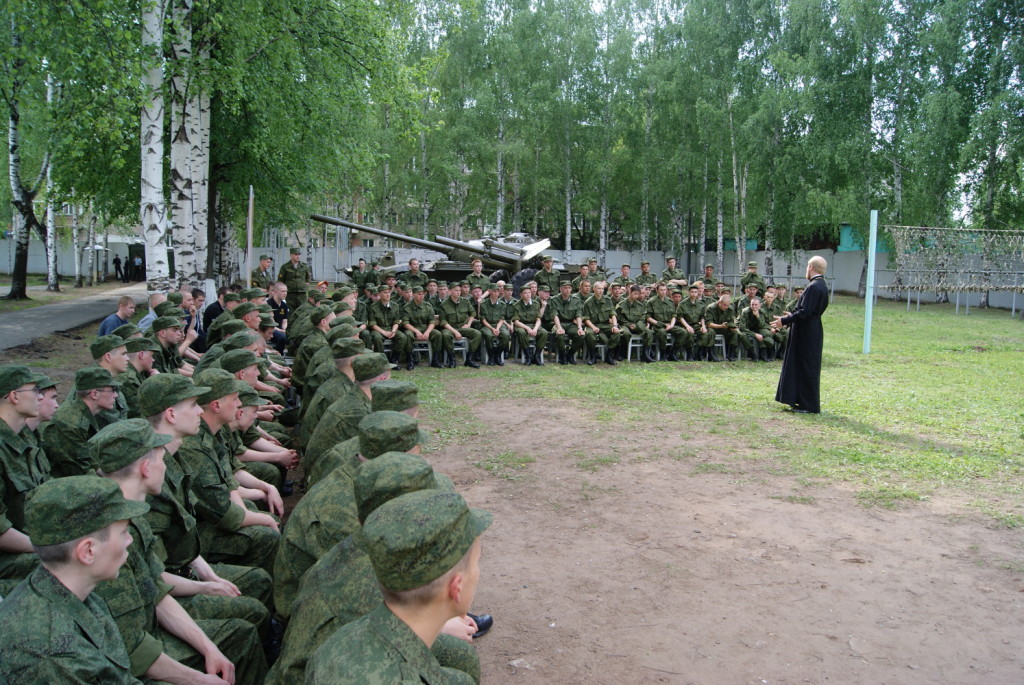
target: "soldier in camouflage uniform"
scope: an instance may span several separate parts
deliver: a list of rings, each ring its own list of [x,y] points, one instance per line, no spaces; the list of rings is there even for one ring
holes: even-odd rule
[[[266,663],[261,652],[256,627],[239,619],[194,621],[171,594],[174,590],[174,575],[164,575],[164,567],[155,550],[156,540],[144,516],[139,515],[129,521],[128,531],[132,538],[127,561],[116,578],[100,584],[95,591],[116,608],[115,620],[129,654],[133,676],[153,680],[196,680],[204,673],[229,678],[234,674],[237,683],[261,683],[266,671]],[[127,500],[143,503],[147,495],[158,494],[163,486],[165,445],[173,439],[170,435],[155,433],[144,419],[130,419],[106,427],[90,439],[100,473],[118,485]]]
[[[292,367],[292,384],[297,390],[301,391],[304,385],[307,365],[317,350],[326,345],[327,341],[326,335],[330,327],[330,323],[336,316],[331,308],[326,305],[319,305],[310,313],[309,320],[312,325],[311,331],[304,338],[296,353]]]
[[[259,262],[256,268],[253,269],[250,276],[250,281],[253,286],[268,290],[274,281],[273,276],[272,267],[273,257],[262,253],[259,258]]]
[[[398,497],[380,506],[368,516],[357,537],[366,550],[384,592],[384,603],[357,620],[342,627],[320,647],[309,661],[306,672],[306,682],[315,685],[378,682],[397,683],[407,679],[404,673],[428,683],[458,682],[451,673],[445,673],[430,649],[446,620],[466,614],[473,599],[479,574],[480,536],[491,522],[491,514],[480,510],[470,510],[459,494],[434,490],[423,490]],[[410,592],[431,584],[432,593],[416,604],[421,623],[413,627],[393,612],[411,606]]]
[[[541,303],[532,299],[532,289],[527,283],[520,288],[520,300],[513,306],[512,317],[514,331],[519,348],[525,356],[525,364],[541,365],[543,361],[543,354],[547,341],[548,333],[541,324]],[[530,349],[530,340],[534,341],[534,348]]]
[[[140,409],[156,432],[170,435],[174,440],[166,446],[164,484],[159,493],[146,496],[150,509],[145,518],[156,538],[154,549],[168,573],[177,575],[175,596],[192,618],[240,618],[254,625],[263,636],[270,627],[272,579],[264,569],[250,566],[208,563],[203,556],[191,485],[193,476],[182,464],[177,454],[182,439],[199,432],[201,408],[196,400],[210,388],[194,386],[191,380],[180,376],[161,374],[145,381],[140,389]]]
[[[302,303],[312,277],[312,272],[308,265],[300,261],[301,249],[293,247],[289,251],[289,261],[281,265],[276,279],[285,284],[288,289],[287,304],[292,311],[296,310]]]
[[[87,442],[101,427],[96,417],[101,411],[113,409],[116,395],[114,390],[121,384],[107,371],[98,367],[87,367],[76,372],[73,398],[62,405],[42,431],[43,446],[49,460],[53,477],[91,474],[95,473],[95,458]]]
[[[429,277],[428,275],[420,270],[420,264],[419,260],[415,258],[411,258],[408,263],[410,269],[401,275],[400,281],[404,283],[404,288],[410,288],[414,286],[426,287]]]
[[[25,501],[30,492],[50,477],[50,465],[43,450],[38,446],[28,427],[28,420],[39,417],[42,398],[41,384],[48,384],[48,378],[21,365],[0,365],[0,537],[0,579],[23,579],[38,565],[38,559],[33,552],[25,526]]]
[[[590,258],[588,261],[589,273],[593,283],[600,280],[608,280],[605,271],[598,266],[598,261],[594,258]]]
[[[472,327],[476,314],[473,304],[467,298],[463,298],[459,287],[453,287],[448,298],[443,301],[438,312],[439,325],[442,330],[442,341],[447,356],[449,368],[454,368],[455,362],[454,341],[465,337],[468,342],[469,351],[466,356],[465,366],[473,368],[480,368],[473,360],[479,348],[482,336],[481,332]]]
[[[411,348],[413,343],[427,341],[431,355],[430,366],[436,368],[442,368],[440,361],[442,346],[441,334],[436,325],[436,314],[433,306],[426,301],[426,290],[419,286],[412,286],[412,301],[403,309],[403,326]],[[407,371],[415,368],[414,356],[410,353],[407,365]]]
[[[120,391],[124,396],[128,409],[128,418],[136,418],[140,417],[138,402],[138,391],[143,381],[152,375],[154,355],[160,351],[159,345],[152,339],[146,337],[132,338],[126,342],[126,351],[128,358],[128,369],[117,379],[121,381]]]
[[[642,289],[635,285],[629,287],[629,294],[627,298],[622,300],[616,308],[618,321],[623,331],[623,340],[620,344],[619,357],[623,357],[622,348],[628,345],[633,335],[639,336],[642,345],[641,360],[646,363],[656,361],[652,351],[653,339],[653,333],[647,324],[647,305],[641,298]]]
[[[378,353],[384,353],[384,340],[390,340],[392,347],[390,352],[391,360],[397,362],[404,356],[407,366],[411,366],[411,343],[403,328],[402,309],[401,304],[392,302],[392,291],[385,285],[378,290],[379,300],[369,308],[368,326],[373,350]]]
[[[480,259],[472,259],[471,264],[472,271],[465,279],[470,283],[471,287],[478,286],[485,291],[490,281],[490,277],[482,273],[483,264]]]
[[[309,465],[314,464],[320,456],[336,444],[350,439],[356,436],[359,422],[371,411],[371,386],[390,377],[393,365],[389,363],[384,355],[374,353],[358,355],[351,364],[358,392],[345,395],[331,404],[318,422],[306,447],[305,456]]]
[[[766,362],[771,361],[775,355],[775,341],[770,328],[770,320],[761,310],[761,298],[755,297],[750,300],[750,304],[742,310],[737,318],[740,334],[740,341],[744,348],[748,357],[752,361],[760,360]]]
[[[553,270],[553,257],[549,255],[545,255],[542,259],[542,269],[537,271],[533,278],[538,287],[542,285],[547,285],[551,292],[556,292],[559,286],[560,278],[559,272]]]
[[[245,566],[258,566],[270,573],[279,538],[278,523],[271,515],[249,509],[236,503],[234,493],[240,486],[238,471],[232,472],[230,457],[219,432],[228,428],[241,405],[237,395],[244,385],[222,369],[208,369],[196,379],[199,384],[210,389],[197,400],[204,410],[197,435],[185,437],[178,452],[181,462],[193,476],[192,485],[202,547],[207,553],[207,559]]]
[[[284,685],[302,680],[309,657],[337,630],[383,604],[383,595],[368,556],[351,535],[336,544],[307,571],[301,580],[283,645],[281,656],[268,675],[266,685]],[[388,452],[358,467],[354,487],[359,526],[377,507],[402,495],[432,489],[455,491],[451,480],[435,472],[422,457],[401,452]],[[467,632],[475,629],[468,617],[457,617],[449,620],[431,648],[440,665],[462,671],[478,684],[480,676],[479,658]]]
[[[690,342],[690,336],[685,328],[677,326],[676,305],[667,295],[667,287],[663,284],[658,284],[655,296],[647,301],[647,323],[651,326],[654,337],[663,359],[669,361],[678,361],[684,358],[684,351]],[[671,351],[666,355],[669,334],[673,338]]]
[[[121,380],[120,376],[126,372],[129,366],[125,340],[115,335],[110,334],[98,337],[90,343],[89,349],[95,365],[106,370],[113,376]],[[104,410],[97,415],[97,420],[101,427],[128,417],[128,403],[122,387],[118,386],[115,393],[115,401],[114,408],[108,411]]]
[[[131,540],[127,533],[128,520],[146,513],[147,507],[143,502],[128,502],[114,483],[91,475],[57,479],[39,485],[29,498],[24,512],[32,543],[43,563],[0,604],[0,683],[40,683],[68,685],[141,685],[131,673],[131,661],[107,603],[93,592],[99,583],[117,578],[124,553]],[[53,574],[59,568],[60,578]]]
[[[614,278],[612,282],[619,284],[625,288],[634,284],[634,282],[630,275],[631,267],[629,264],[623,264],[620,269],[620,274]]]
[[[661,280],[665,282],[670,288],[674,286],[685,289],[688,285],[687,280],[687,275],[683,270],[676,268],[677,259],[670,254],[666,259],[667,268],[661,272]]]
[[[781,301],[776,298],[776,294],[770,289],[766,292],[762,307],[762,311],[769,322],[785,314],[785,309]],[[778,360],[783,357],[788,340],[789,329],[785,327],[776,330],[770,331],[774,340],[775,346],[775,356]]]
[[[699,296],[700,287],[702,282],[696,281],[687,288],[688,296],[678,304],[676,312],[677,320],[691,331],[691,348],[688,352],[688,358],[698,361],[705,358],[714,341],[714,336],[707,328],[704,318],[704,313],[706,305]]]
[[[573,283],[566,278],[560,283],[558,296],[552,298],[547,305],[552,311],[554,318],[554,325],[553,329],[558,353],[558,362],[563,365],[568,364],[575,365],[575,357],[583,345],[585,333],[582,320],[582,303],[580,299],[572,294]]]
[[[588,352],[588,365],[594,365],[597,361],[597,344],[606,344],[605,362],[611,365],[617,365],[614,352],[618,348],[620,333],[614,308],[609,298],[604,298],[604,282],[598,282],[594,287],[594,295],[587,299],[583,306],[582,317],[586,330],[585,342]]]
[[[301,416],[299,439],[300,445],[307,446],[323,414],[332,403],[345,395],[357,392],[355,385],[352,364],[355,357],[369,351],[364,348],[361,341],[343,338],[332,342],[331,351],[333,366],[330,376],[324,379],[313,397],[303,402],[302,407],[307,410]]]
[[[705,309],[704,318],[707,326],[713,335],[723,335],[726,345],[726,357],[728,361],[737,361],[737,347],[739,343],[739,330],[735,320],[734,312],[731,306],[731,291],[723,289],[717,301],[709,305]]]
[[[641,273],[634,279],[634,283],[638,285],[652,286],[658,283],[658,277],[654,274],[650,272],[650,261],[641,261]]]
[[[745,292],[748,285],[753,284],[757,286],[757,290],[756,294],[759,296],[765,292],[766,286],[764,279],[757,271],[758,266],[756,261],[750,261],[747,266],[747,272],[741,277],[740,282],[741,287]]]

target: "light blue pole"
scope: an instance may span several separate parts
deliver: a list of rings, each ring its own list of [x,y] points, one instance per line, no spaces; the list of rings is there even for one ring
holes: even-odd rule
[[[868,252],[868,262],[866,283],[865,314],[863,349],[865,355],[870,354],[871,331],[873,312],[875,281],[875,270],[877,234],[878,210],[870,210],[870,228]]]

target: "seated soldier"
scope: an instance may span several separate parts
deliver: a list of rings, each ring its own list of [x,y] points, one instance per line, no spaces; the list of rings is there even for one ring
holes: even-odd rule
[[[750,305],[750,302],[753,298],[758,296],[757,289],[757,285],[754,283],[748,283],[744,290],[744,294],[737,299],[732,304],[732,306],[737,315]]]
[[[558,362],[563,365],[567,364],[576,365],[575,357],[583,345],[585,333],[582,320],[582,300],[572,295],[572,283],[565,277],[559,285],[559,294],[548,302],[548,306],[552,309],[554,320],[553,330],[555,337],[558,354]]]
[[[203,682],[205,675],[241,683],[260,684],[267,669],[254,625],[238,619],[195,621],[171,595],[174,576],[163,574],[164,567],[155,550],[155,538],[142,514],[129,520],[128,532],[132,538],[127,560],[117,577],[98,585],[95,592],[116,609],[114,618],[129,655],[133,675],[150,680],[177,682]],[[170,435],[156,433],[144,419],[129,419],[104,428],[91,439],[100,474],[118,485],[126,500],[143,503],[147,495],[158,494],[163,486],[165,445],[173,439]]]
[[[686,289],[688,285],[686,273],[682,270],[676,268],[677,261],[674,256],[670,255],[666,257],[666,269],[661,272],[661,280],[665,282],[670,288],[674,287]]]
[[[140,389],[140,409],[155,432],[172,436],[165,448],[163,485],[159,493],[147,496],[150,507],[145,519],[156,539],[154,548],[167,573],[175,575],[173,595],[193,618],[241,618],[253,624],[263,636],[270,627],[271,590],[272,582],[269,574],[261,568],[208,563],[203,556],[191,484],[192,474],[183,466],[177,453],[183,439],[198,434],[202,409],[196,400],[210,388],[194,386],[191,380],[175,374],[161,374],[145,381]]]
[[[770,288],[766,291],[762,307],[762,311],[769,322],[786,314],[782,302],[776,298],[776,293]],[[788,340],[789,330],[786,326],[776,330],[770,329],[771,335],[775,344],[775,359],[781,359],[784,355],[785,350]]]
[[[50,423],[45,426],[42,433],[43,446],[50,464],[52,477],[95,474],[95,458],[87,442],[101,427],[96,417],[103,410],[112,410],[115,402],[115,389],[121,384],[107,370],[97,367],[85,367],[76,373],[73,397],[59,408]]]
[[[138,390],[144,380],[154,375],[153,365],[154,361],[154,355],[160,351],[159,345],[149,337],[140,337],[127,340],[126,345],[126,351],[128,359],[128,368],[118,379],[122,383],[120,389],[124,396],[128,409],[128,418],[136,418],[140,417],[138,403]]]
[[[726,360],[731,361],[737,361],[737,347],[739,343],[738,327],[731,304],[731,291],[723,289],[717,301],[707,306],[704,315],[707,326],[713,335],[723,335],[726,345]],[[719,361],[716,357],[712,351],[712,361]]]
[[[436,317],[434,307],[426,301],[426,290],[420,286],[412,286],[412,301],[403,308],[403,325],[408,342],[410,351],[406,369],[412,371],[415,367],[415,356],[412,352],[413,343],[420,342],[427,342],[431,355],[430,366],[436,368],[442,368],[440,361],[442,345],[440,332],[437,328]]]
[[[479,575],[480,536],[492,522],[490,513],[469,509],[460,494],[428,490],[403,495],[382,505],[369,515],[356,538],[366,550],[384,594],[384,603],[357,620],[342,627],[315,652],[306,669],[306,682],[315,685],[331,683],[402,682],[408,675],[429,683],[457,682],[455,673],[445,673],[430,649],[448,620],[466,614],[473,600]],[[468,676],[460,681],[473,682]]]
[[[628,346],[633,335],[639,336],[643,348],[639,358],[644,362],[651,362],[656,361],[652,348],[653,340],[653,334],[647,323],[647,304],[642,301],[641,296],[642,290],[640,286],[634,285],[629,287],[629,296],[617,306],[617,318],[623,332],[622,341],[618,352],[620,358],[624,358],[622,347]]]
[[[128,359],[126,347],[126,341],[118,336],[108,335],[98,337],[89,345],[90,353],[96,366],[105,369],[113,376],[119,380],[124,381],[121,377],[128,369]],[[120,385],[115,390],[115,400],[114,409],[101,411],[97,416],[97,420],[101,427],[128,417],[128,409],[127,400]]]
[[[50,464],[27,427],[28,421],[39,417],[42,394],[38,385],[49,382],[45,376],[33,372],[23,365],[2,365],[0,369],[0,579],[23,579],[38,565],[38,559],[33,552],[29,537],[26,533],[25,500],[31,492],[50,477]]]
[[[352,363],[356,356],[369,352],[363,345],[362,341],[349,338],[340,338],[331,343],[331,360],[322,364],[316,372],[320,384],[312,398],[307,398],[303,403],[304,413],[300,412],[301,420],[299,435],[300,445],[307,446],[323,414],[329,406],[342,397],[356,392]]]
[[[283,685],[301,680],[309,658],[336,630],[368,613],[383,603],[383,595],[366,552],[349,536],[333,545],[302,577],[283,644],[281,656],[268,675],[266,685]],[[353,489],[359,525],[378,507],[402,495],[432,489],[455,491],[451,480],[435,472],[422,457],[406,453],[388,452],[358,467]],[[431,649],[441,666],[463,671],[479,682],[479,658],[471,642],[478,627],[471,614],[448,620]],[[494,623],[489,616],[482,616],[480,624]]]
[[[651,328],[663,360],[668,361],[679,361],[685,358],[684,349],[690,345],[690,336],[686,329],[677,325],[676,304],[667,295],[667,285],[659,283],[656,289],[656,296],[651,298],[647,302],[647,310],[646,321]],[[668,344],[668,335],[672,335],[672,349],[666,356],[666,351]]]
[[[117,578],[132,539],[128,532],[128,521],[147,512],[143,502],[127,501],[115,483],[90,475],[56,479],[40,484],[28,499],[25,512],[32,545],[42,564],[0,604],[0,682],[75,685],[140,685],[131,672],[131,661],[107,603],[93,592],[99,583]]]
[[[238,489],[243,486],[262,491],[271,504],[271,510],[280,510],[281,501],[277,491],[265,483],[260,484],[242,471],[231,472],[228,453],[219,432],[228,429],[241,405],[238,395],[243,385],[222,369],[208,369],[196,380],[209,390],[197,399],[203,410],[198,434],[184,438],[178,453],[182,463],[193,476],[191,487],[194,497],[202,548],[207,552],[206,559],[246,566],[258,566],[270,573],[279,539],[279,526],[274,516],[247,508]]]
[[[541,365],[543,361],[543,352],[547,342],[548,332],[542,327],[541,302],[533,300],[533,293],[529,284],[524,284],[520,289],[520,299],[512,308],[512,320],[517,343],[525,358],[525,364]],[[533,348],[529,346],[533,341]]]
[[[371,412],[372,386],[378,382],[388,380],[394,367],[383,354],[372,353],[360,355],[353,359],[352,366],[357,392],[343,396],[329,406],[318,423],[308,444],[305,453],[306,469],[311,472],[319,457],[336,444],[349,440],[357,435],[357,427],[362,418]]]
[[[587,264],[580,265],[580,272],[579,276],[571,280],[570,284],[573,290],[579,291],[579,284],[584,280],[588,281],[592,284],[595,280],[591,275]],[[563,281],[564,283],[564,276]]]
[[[453,287],[447,299],[442,302],[437,313],[439,318],[439,326],[442,330],[442,340],[448,362],[446,367],[455,368],[455,359],[454,342],[465,337],[468,342],[468,351],[466,355],[465,366],[473,368],[480,368],[473,360],[479,348],[482,336],[480,332],[472,327],[477,313],[468,298],[462,298],[461,287]]]
[[[425,437],[418,429],[415,417],[392,410],[381,410],[363,418],[358,439],[360,460],[354,468],[339,467],[324,475],[306,494],[292,512],[283,533],[274,568],[274,599],[280,615],[288,618],[302,574],[339,541],[355,531],[358,526],[357,514],[353,493],[353,483],[358,464],[373,459],[387,451],[397,451],[418,454]],[[386,390],[382,390],[382,396],[389,400],[394,398]],[[417,401],[414,391],[407,394]],[[387,406],[389,402],[381,401],[380,406]]]
[[[384,340],[391,341],[390,359],[396,363],[404,356],[408,367],[411,361],[411,343],[402,326],[402,305],[392,301],[392,291],[385,286],[378,290],[379,300],[369,308],[368,328],[371,332],[370,337],[374,352],[385,353]]]
[[[634,283],[638,285],[654,286],[659,280],[657,276],[650,271],[650,262],[645,260],[641,262],[641,273],[634,279]]]
[[[301,391],[304,384],[307,365],[316,351],[327,344],[326,335],[330,328],[330,324],[336,316],[331,308],[326,305],[318,305],[309,315],[309,321],[312,326],[311,330],[304,338],[296,353],[292,368],[292,381],[297,390]]]
[[[609,299],[604,297],[605,287],[605,282],[601,281],[594,285],[594,295],[587,299],[583,306],[582,317],[584,325],[587,329],[585,339],[588,352],[587,365],[594,365],[597,361],[597,344],[606,344],[605,362],[611,365],[618,365],[613,351],[618,348],[620,333],[614,308]]]
[[[628,264],[623,264],[620,270],[620,274],[612,281],[624,287],[627,287],[634,284],[633,280],[630,276],[631,266]]]
[[[510,328],[511,313],[505,302],[500,299],[500,290],[497,283],[488,283],[486,297],[479,303],[478,312],[483,344],[487,351],[488,357],[487,365],[504,366],[504,357],[508,352],[511,333]]]
[[[685,327],[691,336],[691,347],[687,352],[687,359],[697,361],[705,359],[714,341],[714,336],[707,328],[704,318],[704,312],[706,305],[701,299],[699,295],[700,290],[703,285],[701,281],[696,281],[687,288],[687,297],[679,302],[676,313],[678,322]]]
[[[743,345],[749,359],[755,362],[759,360],[766,362],[773,361],[775,354],[775,341],[770,326],[770,319],[761,312],[761,299],[755,296],[750,301],[750,305],[742,310],[737,318],[740,334],[740,340]]]
[[[580,300],[581,306],[593,293],[593,287],[597,281],[593,281],[586,280],[579,283],[577,292],[573,295]]]

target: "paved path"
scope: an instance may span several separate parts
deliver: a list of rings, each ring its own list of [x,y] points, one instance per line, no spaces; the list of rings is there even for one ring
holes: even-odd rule
[[[7,313],[0,316],[0,350],[26,344],[36,338],[100,321],[116,310],[118,299],[124,295],[133,296],[140,307],[145,307],[147,296],[146,286],[144,282],[72,300],[44,305],[14,312]]]

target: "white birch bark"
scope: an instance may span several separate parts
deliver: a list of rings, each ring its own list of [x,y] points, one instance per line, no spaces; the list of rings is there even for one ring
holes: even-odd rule
[[[498,235],[503,235],[505,205],[505,182],[504,159],[504,123],[503,118],[499,117],[498,126],[497,167],[497,188],[495,228]]]
[[[172,287],[185,283],[195,270],[195,257],[194,246],[196,229],[194,221],[193,174],[193,159],[198,141],[195,122],[194,89],[190,84],[192,67],[191,20],[192,0],[171,0],[173,73],[170,83],[170,179],[169,212],[171,241],[175,259],[175,273],[171,275]]]
[[[82,265],[81,254],[81,244],[80,209],[77,205],[72,207],[72,235],[73,251],[74,287],[79,288],[83,287]],[[127,264],[127,258],[126,256],[125,268]]]
[[[163,33],[163,0],[144,3],[142,11],[142,44],[143,52],[150,62],[143,76],[146,103],[141,112],[140,152],[141,156],[140,195],[140,211],[141,233],[146,249],[145,264],[148,290],[166,292],[169,288],[167,254],[164,241],[166,226],[166,205],[163,193],[163,158],[164,154],[163,125],[164,108],[162,90],[163,74],[161,60]]]
[[[704,162],[702,204],[700,226],[698,254],[698,264],[696,270],[699,274],[702,270],[705,262],[705,250],[707,234],[708,199],[709,167],[707,153],[707,144],[704,147]]]
[[[46,168],[46,213],[45,217],[46,233],[46,239],[45,243],[47,264],[47,291],[54,292],[59,292],[60,290],[57,272],[57,236],[54,203],[53,197],[54,193],[54,184],[52,178],[52,163]],[[54,89],[53,78],[51,74],[46,75],[46,101],[48,106],[52,106]]]
[[[198,121],[199,143],[193,166],[193,195],[194,207],[193,222],[195,227],[194,246],[194,269],[189,279],[194,287],[200,286],[208,276],[209,208],[210,133],[211,129],[210,114],[211,103],[208,89],[201,88],[198,98]],[[201,57],[204,64],[209,60],[208,51],[204,51]]]
[[[723,194],[724,184],[722,170],[723,162],[721,153],[719,154],[718,161],[717,186],[717,194],[716,207],[717,211],[716,256],[716,270],[721,278],[724,274],[724,199]]]

